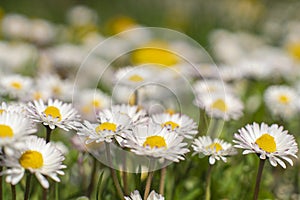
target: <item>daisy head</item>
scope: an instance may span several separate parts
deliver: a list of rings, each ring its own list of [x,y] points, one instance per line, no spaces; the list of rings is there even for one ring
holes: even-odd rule
[[[14,98],[21,98],[25,96],[28,92],[32,85],[32,80],[31,78],[15,74],[16,75],[13,75],[3,76],[0,81],[0,84],[3,89],[4,93]]]
[[[244,149],[243,154],[255,153],[262,159],[266,159],[268,158],[271,165],[275,167],[279,164],[284,168],[286,168],[286,165],[283,160],[287,161],[290,165],[294,165],[291,157],[297,158],[298,147],[296,142],[294,136],[290,135],[287,130],[283,130],[283,127],[276,124],[269,126],[264,123],[259,124],[253,123],[254,124],[249,124],[242,128],[236,133],[234,135],[235,140],[232,141],[237,144],[234,147]]]
[[[119,112],[119,113],[127,115],[129,118],[130,116],[131,122],[129,122],[133,125],[135,125],[139,123],[145,123],[143,122],[147,121],[146,114],[147,114],[146,111],[138,106],[134,105],[124,104],[119,104],[121,105],[116,105],[112,106],[113,113],[114,112]]]
[[[128,87],[133,88],[140,86],[150,81],[154,81],[154,80],[156,76],[154,73],[154,69],[152,68],[140,66],[136,67],[129,67],[123,68],[119,70],[116,72],[115,83],[119,85],[123,85]]]
[[[30,173],[34,174],[44,188],[49,188],[49,183],[45,177],[46,175],[57,182],[61,182],[57,175],[64,175],[63,169],[67,167],[61,163],[65,158],[60,151],[54,147],[52,143],[47,143],[44,139],[33,136],[29,136],[25,141],[20,147],[14,150],[13,154],[5,155],[2,159],[2,165],[8,168],[2,173],[6,175],[6,182],[16,185],[20,181],[24,175],[24,173],[27,169]]]
[[[13,146],[18,142],[22,140],[27,136],[36,132],[37,131],[33,124],[31,120],[27,118],[20,114],[13,112],[2,112],[0,115],[0,147]]]
[[[130,197],[126,196],[128,197],[124,197],[125,200],[142,200],[142,198],[139,192],[139,191],[136,190],[130,194]],[[157,193],[153,190],[149,195],[147,198],[147,200],[164,200],[165,198],[161,195]]]
[[[264,100],[266,105],[270,111],[272,115],[277,116],[279,116],[283,118],[289,118],[295,115],[299,107],[298,99],[298,95],[296,91],[292,88],[288,86],[270,86],[265,92],[264,96]]]
[[[98,117],[98,123],[91,123],[87,121],[84,121],[83,124],[79,124],[77,134],[81,136],[86,137],[86,144],[88,144],[94,142],[98,143],[104,141],[110,143],[114,138],[118,136],[125,135],[129,131],[130,125],[131,120],[129,116],[123,113],[117,112],[113,110],[109,109],[104,109],[103,111],[99,112]]]
[[[209,162],[212,166],[214,164],[216,160],[221,160],[225,162],[227,162],[227,158],[225,157],[230,156],[236,154],[236,150],[233,148],[231,144],[224,141],[220,139],[216,138],[212,140],[210,136],[203,136],[194,140],[192,147],[193,147],[194,153],[195,154],[203,155],[205,156],[209,156]]]
[[[142,155],[147,156],[153,158],[158,158],[165,159],[176,162],[179,162],[179,160],[184,160],[184,154],[188,152],[187,143],[183,142],[184,137],[180,136],[176,133],[167,131],[167,129],[163,128],[159,125],[150,121],[146,124],[134,126],[132,134],[128,134],[125,140],[125,146],[131,149],[131,151],[138,155]]]
[[[185,115],[177,113],[172,114],[172,112],[168,113],[155,114],[152,117],[153,122],[158,124],[162,127],[166,128],[167,131],[171,132],[175,132],[183,137],[191,139],[192,137],[198,133],[197,128],[197,124],[189,117]]]
[[[210,94],[198,96],[197,97],[194,102],[197,106],[205,110],[208,115],[214,118],[220,118],[226,121],[233,119],[236,120],[241,117],[243,113],[242,111],[244,107],[242,102],[236,97],[230,94],[218,93],[220,94]]]
[[[197,95],[220,93],[221,92],[225,93],[228,92],[232,92],[233,88],[224,82],[220,80],[216,80],[210,79],[208,80],[201,80],[197,81],[194,85],[195,93],[196,91]]]
[[[46,105],[41,99],[38,101],[34,101],[29,103],[28,106],[28,112],[30,117],[36,122],[42,122],[44,126],[48,126],[52,129],[55,129],[55,127],[58,127],[67,131],[71,129],[75,129],[74,125],[76,121],[79,121],[79,115],[78,115],[76,110],[73,108],[71,104],[66,103],[62,102],[62,101],[49,99]]]
[[[81,116],[87,120],[94,121],[95,123],[96,119],[96,114],[101,110],[109,107],[111,102],[111,98],[107,95],[101,91],[96,89],[86,89],[81,91],[80,90],[80,95],[77,96],[76,109],[77,107],[79,111],[81,115]]]

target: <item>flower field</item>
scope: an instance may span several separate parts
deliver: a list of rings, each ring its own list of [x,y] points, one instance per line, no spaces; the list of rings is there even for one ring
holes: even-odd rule
[[[300,28],[299,1],[258,1],[244,0],[204,1],[200,0],[182,1],[176,0],[156,1],[63,1],[21,1],[17,4],[6,0],[0,3],[0,200],[36,199],[51,200],[113,200],[117,199],[134,200],[210,200],[271,199],[300,200],[300,167],[298,146],[300,141]]]

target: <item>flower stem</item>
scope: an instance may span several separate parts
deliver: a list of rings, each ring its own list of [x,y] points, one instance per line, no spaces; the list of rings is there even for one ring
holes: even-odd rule
[[[46,143],[50,142],[50,140],[52,129],[48,126],[46,126]]]
[[[207,172],[206,183],[206,189],[205,200],[210,200],[211,198],[211,192],[210,188],[211,184],[211,176],[212,168],[213,166],[209,164],[209,167]]]
[[[49,189],[42,188],[42,198],[43,200],[47,200],[48,190]]]
[[[94,184],[97,168],[97,162],[96,158],[93,157],[92,161],[93,163],[92,171],[90,179],[90,182],[86,192],[86,196],[89,198],[90,198],[94,188],[95,182]]]
[[[255,188],[254,195],[253,199],[256,200],[258,199],[259,190],[260,186],[261,179],[264,165],[265,163],[265,159],[260,159],[258,171],[256,179],[256,183]]]
[[[113,180],[115,186],[119,197],[120,199],[124,199],[124,194],[120,185],[119,181],[117,177],[116,171],[112,168],[112,164],[110,150],[110,144],[106,142],[105,141],[106,153],[107,159],[111,173]]]
[[[146,200],[149,194],[151,186],[151,184],[153,177],[154,173],[153,168],[154,162],[151,158],[150,162],[148,175],[145,188],[144,196],[144,200]]]
[[[123,151],[123,170],[122,175],[123,181],[124,191],[125,195],[128,195],[129,193],[128,186],[128,182],[127,178],[128,174],[127,175],[127,170],[126,165],[127,167],[126,151]]]
[[[15,185],[11,184],[11,188],[12,200],[16,200],[16,189]]]
[[[26,183],[25,192],[24,196],[24,200],[29,200],[30,194],[31,181],[32,175],[30,172],[27,172]]]
[[[164,192],[165,180],[167,169],[167,167],[165,167],[161,169],[160,185],[159,189],[159,193],[162,195],[164,195]]]

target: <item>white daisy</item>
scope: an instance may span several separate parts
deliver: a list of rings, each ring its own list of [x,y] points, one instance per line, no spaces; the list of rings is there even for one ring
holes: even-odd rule
[[[147,114],[145,110],[140,108],[139,106],[132,106],[128,104],[123,104],[119,105],[114,105],[112,108],[113,111],[128,115],[130,117],[131,121],[131,125],[135,125],[139,123],[143,123],[149,119],[146,118],[146,114]]]
[[[203,136],[194,140],[193,144],[192,146],[194,150],[194,154],[209,156],[209,162],[212,166],[214,164],[216,160],[220,160],[220,159],[225,162],[227,162],[227,158],[225,157],[230,156],[236,154],[236,150],[233,148],[231,144],[224,141],[220,139],[216,138],[212,140],[210,136]]]
[[[89,89],[85,89],[85,90],[80,91],[77,96],[75,105],[78,110],[83,118],[87,119],[87,120],[95,122],[97,113],[101,110],[109,107],[111,103],[111,98],[100,90]]]
[[[147,67],[140,66],[136,67],[127,67],[120,69],[116,72],[115,80],[115,84],[127,86],[131,88],[135,88],[144,84],[148,82],[155,82],[155,78],[156,76],[154,73],[154,69],[150,67]]]
[[[165,128],[169,131],[171,132],[173,131],[182,136],[190,139],[195,135],[198,133],[197,128],[198,127],[196,123],[189,117],[183,114],[175,113],[177,114],[162,113],[160,114],[156,114],[151,117],[153,120],[153,122],[158,124]]]
[[[136,190],[130,194],[130,197],[125,197],[124,196],[125,200],[142,200],[142,198],[139,192],[139,191]],[[153,190],[149,195],[147,198],[147,200],[164,200],[165,198],[161,195],[157,193]]]
[[[297,158],[298,147],[296,142],[294,136],[288,134],[288,131],[284,130],[282,126],[279,127],[276,123],[270,126],[264,123],[260,124],[254,123],[251,125],[247,125],[243,128],[238,131],[240,133],[235,133],[233,142],[236,143],[235,147],[244,149],[243,154],[255,153],[259,155],[260,159],[264,159],[268,158],[272,166],[276,167],[278,162],[283,168],[286,168],[286,164],[282,160],[286,161],[291,165],[293,165],[293,160],[289,157],[293,157]]]
[[[44,126],[48,126],[52,129],[55,129],[55,127],[58,127],[68,131],[71,129],[76,129],[74,123],[79,120],[79,116],[74,108],[72,108],[72,104],[65,103],[56,99],[56,100],[49,99],[46,105],[44,103],[41,99],[38,101],[29,102],[28,107],[28,109],[29,117],[33,119],[33,121],[38,122],[42,122]]]
[[[26,109],[26,106],[20,103],[10,103],[2,102],[0,106],[0,114],[4,113],[5,112],[13,113],[24,114],[25,116],[26,112],[25,114]]]
[[[24,116],[14,112],[2,112],[0,115],[0,147],[11,146],[23,139],[27,136],[36,132],[37,130],[31,120],[25,117]]]
[[[48,143],[43,139],[35,136],[31,136],[26,140],[22,146],[15,150],[13,154],[9,155],[5,155],[2,161],[2,165],[9,168],[2,173],[6,175],[6,182],[16,185],[22,178],[26,170],[35,175],[36,177],[44,188],[49,188],[49,183],[44,176],[47,176],[57,182],[61,182],[57,175],[64,175],[63,169],[67,167],[61,163],[65,159],[61,152],[54,147],[52,143]]]
[[[230,94],[218,93],[220,94],[210,94],[198,96],[197,97],[194,102],[196,106],[201,107],[199,108],[205,109],[206,113],[212,117],[217,118],[221,118],[227,121],[231,119],[237,120],[237,119],[241,117],[243,113],[242,111],[244,107],[242,102],[236,97]]]
[[[289,118],[295,115],[299,109],[299,105],[298,101],[299,97],[296,91],[292,88],[288,86],[285,86],[281,85],[281,86],[269,86],[265,92],[264,97],[265,103],[268,108],[273,115],[275,116],[279,116],[285,118]]]
[[[67,79],[68,80],[62,80],[58,75],[44,74],[37,79],[37,90],[46,91],[47,91],[50,93],[50,97],[54,99],[58,99],[62,100],[67,101],[71,100],[72,96],[73,88],[73,82]]]
[[[170,132],[165,128],[163,128],[159,125],[149,121],[149,123],[144,125],[138,125],[134,127],[132,134],[128,134],[126,138],[125,146],[131,149],[131,151],[139,155],[143,155],[156,158],[161,158],[176,162],[179,162],[180,160],[184,160],[184,154],[188,152],[187,143],[183,142],[184,137],[180,136],[174,132]]]
[[[93,124],[85,120],[82,124],[78,124],[78,130],[77,134],[81,136],[86,137],[86,142],[84,143],[88,144],[94,142],[98,143],[103,141],[108,142],[112,142],[113,139],[121,134],[125,134],[129,131],[129,127],[131,120],[129,116],[125,114],[118,112],[113,111],[109,109],[105,109],[99,113],[98,118],[99,123],[93,123]]]
[[[16,75],[13,75],[3,76],[0,81],[0,85],[3,89],[3,91],[6,95],[7,94],[12,97],[16,97],[19,98],[25,96],[29,91],[29,90],[32,86],[32,80],[31,78],[15,74]]]
[[[233,88],[231,86],[224,82],[220,80],[208,79],[210,80],[200,80],[195,83],[193,87],[197,95],[201,95],[218,93],[223,92],[223,93],[232,92],[233,90]]]

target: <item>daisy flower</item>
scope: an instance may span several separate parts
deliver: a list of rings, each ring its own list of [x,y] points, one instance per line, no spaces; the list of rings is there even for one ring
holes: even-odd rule
[[[165,198],[161,195],[157,193],[153,190],[149,195],[147,198],[147,200],[164,200]],[[140,191],[135,190],[135,191],[131,193],[130,197],[124,197],[125,200],[142,200],[142,198],[139,192]]]
[[[46,143],[44,139],[32,136],[25,140],[24,144],[14,151],[14,153],[10,155],[5,155],[4,158],[2,156],[2,165],[9,168],[2,173],[6,175],[6,182],[15,185],[22,179],[26,170],[35,175],[36,177],[44,188],[49,188],[49,183],[45,177],[46,175],[57,182],[60,182],[58,175],[64,175],[63,169],[67,167],[61,163],[65,159],[61,152],[54,147],[51,143]]]
[[[292,88],[288,86],[277,86],[273,85],[275,86],[271,86],[265,91],[264,98],[265,103],[273,116],[279,116],[285,118],[285,117],[289,118],[295,115],[299,107],[298,99],[299,99],[297,92]]]
[[[171,132],[173,131],[180,135],[184,136],[183,137],[191,139],[192,137],[198,133],[197,128],[198,127],[196,123],[189,117],[185,115],[177,113],[175,114],[166,113],[162,113],[160,114],[156,114],[152,116],[152,118],[153,122],[158,124],[165,128],[169,131]]]
[[[150,122],[145,125],[138,125],[134,127],[132,134],[128,134],[126,138],[125,146],[131,149],[131,151],[139,155],[143,155],[156,158],[161,158],[176,162],[179,162],[180,160],[184,160],[184,154],[188,152],[187,143],[183,142],[184,137],[180,136],[174,132],[169,132],[166,128],[162,128],[160,125]]]
[[[125,114],[108,109],[105,109],[99,113],[98,118],[99,123],[89,123],[91,122],[85,120],[83,123],[78,125],[78,130],[77,134],[80,136],[86,137],[87,138],[85,142],[87,144],[94,142],[98,143],[104,141],[109,143],[112,142],[113,138],[120,135],[121,133],[127,135],[125,134],[129,131],[129,127],[131,120],[129,116]]]
[[[207,80],[201,80],[197,81],[194,85],[194,89],[197,95],[210,94],[224,92],[222,93],[231,92],[233,91],[233,88],[226,83],[220,80],[216,80],[211,79]]]
[[[150,67],[147,67],[140,66],[136,67],[127,67],[120,69],[116,72],[115,83],[115,84],[119,85],[123,85],[128,87],[133,88],[140,86],[150,81],[153,82],[156,76],[154,73],[154,69]]]
[[[219,93],[217,94],[210,94],[198,96],[197,97],[194,102],[196,106],[201,107],[199,108],[205,109],[206,113],[212,117],[217,118],[221,118],[227,121],[232,119],[236,120],[241,117],[243,113],[242,111],[244,107],[242,102],[236,97],[230,94]]]
[[[298,147],[296,142],[294,136],[290,135],[287,130],[283,130],[283,127],[276,124],[269,126],[264,123],[259,124],[255,123],[251,125],[247,125],[239,130],[239,133],[235,133],[233,142],[237,144],[234,147],[244,149],[243,154],[255,153],[259,155],[260,159],[265,159],[269,158],[270,164],[275,167],[279,164],[284,168],[286,168],[286,165],[283,160],[287,161],[290,165],[293,165],[293,160],[289,157],[293,157],[297,158]]]
[[[75,129],[75,125],[74,125],[76,121],[79,121],[79,115],[78,115],[76,110],[73,108],[71,104],[65,103],[56,99],[56,100],[49,99],[46,105],[44,103],[41,99],[38,101],[29,102],[28,107],[28,111],[29,117],[33,119],[33,121],[38,122],[42,122],[44,126],[48,126],[52,129],[55,129],[55,127],[58,127],[67,131],[71,129]]]
[[[32,80],[31,78],[15,74],[16,75],[13,75],[3,76],[0,81],[0,85],[3,89],[4,93],[10,95],[11,97],[15,97],[19,98],[25,96],[26,94],[32,86]]]
[[[27,136],[36,132],[37,131],[33,124],[31,120],[25,117],[24,116],[14,112],[2,112],[0,115],[0,147],[7,146],[15,145],[16,142],[18,142],[23,139]]]
[[[138,124],[139,123],[143,123],[149,119],[147,117],[146,119],[146,114],[147,114],[145,110],[140,108],[139,106],[133,106],[126,104],[122,104],[120,105],[114,105],[112,108],[113,111],[115,112],[119,112],[123,114],[125,114],[129,116],[131,120],[131,124],[134,125]]]
[[[14,113],[23,114],[25,117],[26,113],[26,106],[21,103],[10,103],[2,102],[0,106],[0,115],[5,112]]]
[[[50,92],[50,97],[54,99],[58,99],[67,101],[71,100],[72,96],[73,87],[73,83],[69,80],[62,80],[58,75],[54,75],[46,74],[39,77],[36,82],[37,82],[37,86],[38,90],[44,91],[48,91],[49,94]]]
[[[100,90],[89,89],[85,89],[85,90],[80,91],[76,100],[77,101],[75,105],[81,114],[82,117],[88,120],[92,121],[96,121],[96,114],[101,110],[109,107],[111,102],[111,98]]]
[[[209,136],[203,136],[194,140],[192,147],[195,152],[193,153],[201,155],[202,154],[206,156],[209,156],[209,162],[212,166],[214,164],[216,160],[220,160],[220,159],[225,162],[227,162],[227,158],[225,157],[230,156],[236,154],[236,150],[233,148],[231,144],[217,138],[213,139]]]

